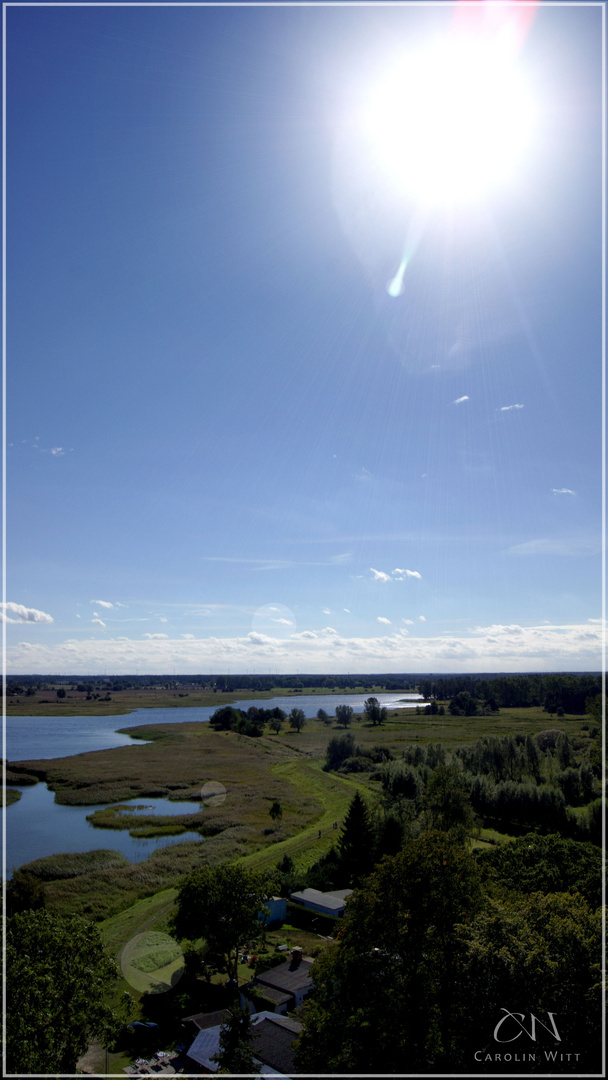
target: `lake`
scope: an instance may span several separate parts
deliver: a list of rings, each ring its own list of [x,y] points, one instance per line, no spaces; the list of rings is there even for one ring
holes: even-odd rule
[[[13,761],[70,756],[81,753],[127,745],[135,747],[142,744],[140,740],[133,741],[129,735],[119,734],[117,729],[163,723],[207,722],[218,706],[211,707],[143,708],[122,716],[84,716],[6,717],[7,760]],[[301,708],[307,717],[313,718],[321,707],[330,715],[334,715],[337,704],[349,704],[357,711],[361,711],[369,694],[355,695],[293,695],[265,700],[249,700],[232,703],[245,711],[251,706],[266,708],[280,708],[287,713],[294,707]],[[414,708],[423,701],[419,694],[375,694],[380,703],[390,708]]]
[[[176,837],[132,838],[126,830],[104,830],[93,827],[85,818],[92,808],[65,806],[57,803],[44,782],[20,787],[21,799],[6,809],[6,865],[8,879],[16,867],[45,855],[80,852],[103,848],[121,851],[131,862],[139,862],[159,848],[190,839],[201,839],[198,833],[183,833]],[[218,706],[205,707],[159,708],[140,709],[123,716],[21,717],[6,717],[7,760],[11,761],[58,758],[93,751],[128,745],[136,752],[142,741],[118,732],[118,728],[147,726],[159,723],[180,723],[208,721]],[[302,708],[308,718],[314,717],[321,707],[331,716],[338,704],[349,704],[357,711],[362,711],[367,695],[292,695],[264,700],[248,700],[233,703],[244,711],[251,706],[267,708],[279,707],[287,713],[294,707]],[[166,799],[135,798],[123,804],[152,806],[157,814],[174,814],[194,812],[200,809],[200,803],[170,801]],[[415,708],[423,699],[417,694],[375,694],[381,704],[393,708]]]
[[[186,840],[203,840],[197,832],[187,832],[171,837],[135,838],[130,836],[128,830],[104,829],[95,828],[85,817],[91,813],[91,807],[76,807],[59,804],[54,801],[54,794],[44,782],[21,788],[22,798],[7,809],[6,852],[7,880],[11,877],[14,869],[35,859],[52,854],[74,853],[106,848],[121,852],[132,862],[140,862],[157,849]],[[201,811],[201,803],[192,801],[175,802],[164,798],[136,798],[119,803],[126,806],[147,807],[145,812],[166,815],[193,813]]]

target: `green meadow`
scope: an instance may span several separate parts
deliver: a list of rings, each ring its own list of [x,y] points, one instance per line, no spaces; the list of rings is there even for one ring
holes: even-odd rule
[[[346,775],[322,771],[328,739],[344,731],[333,722],[323,723],[314,718],[298,733],[288,729],[254,739],[231,731],[216,732],[206,723],[161,724],[130,731],[146,743],[63,758],[18,763],[18,776],[45,779],[61,804],[91,806],[90,821],[103,827],[128,828],[133,836],[168,836],[196,828],[203,842],[187,840],[156,851],[141,863],[132,864],[119,855],[105,850],[81,856],[50,856],[29,866],[45,883],[48,907],[61,913],[82,912],[99,921],[119,915],[133,904],[173,889],[181,876],[199,865],[238,860],[252,869],[271,872],[285,854],[292,857],[298,870],[306,870],[336,842],[346,810],[356,790],[361,790],[371,807],[380,800],[381,786],[368,772]],[[357,716],[349,729],[362,748],[386,747],[398,758],[407,746],[440,742],[451,752],[486,735],[531,734],[559,726],[581,752],[589,740],[588,717],[551,718],[540,708],[505,709],[490,717],[432,716],[412,710],[392,710],[383,725],[373,727]],[[173,801],[200,799],[202,785],[217,780],[227,789],[224,803],[202,806],[200,812],[166,816],[123,813],[107,805],[129,799],[163,796]],[[481,830],[474,840],[476,844],[496,842],[497,830]],[[281,804],[281,817],[273,819],[268,811],[275,800]]]

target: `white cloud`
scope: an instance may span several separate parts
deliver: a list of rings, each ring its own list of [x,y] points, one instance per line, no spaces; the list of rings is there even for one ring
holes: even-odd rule
[[[275,639],[263,634],[255,632],[250,632],[245,640],[245,643],[257,645],[274,647],[275,643]]]
[[[502,412],[514,410],[519,410],[524,408],[523,404],[516,403],[508,406],[504,406],[500,408],[501,413]]]
[[[323,608],[322,611],[323,614],[327,615],[331,615],[332,613],[332,611],[331,610],[327,608]]]
[[[169,620],[165,617],[159,617],[159,621],[162,623],[167,623],[168,621]]]
[[[344,638],[329,627],[316,635],[311,631],[281,639],[252,632],[245,637],[220,638],[210,637],[163,639],[153,636],[145,639],[89,638],[83,641],[73,640],[51,645],[22,642],[7,649],[7,668],[10,674],[26,670],[49,674],[63,670],[75,675],[108,672],[130,674],[137,668],[159,675],[173,669],[181,673],[199,673],[201,669],[243,671],[250,670],[252,656],[282,673],[291,673],[299,668],[313,673],[334,672],[420,671],[453,672],[595,671],[601,668],[603,626],[585,622],[571,625],[541,624],[528,627],[516,624],[481,626],[455,637],[442,635],[427,637],[392,630],[382,636]]]
[[[421,579],[421,575],[418,571],[414,571],[409,569],[403,569],[397,568],[392,571],[393,577],[397,580],[403,580],[407,577],[408,578],[414,578]]]
[[[350,609],[344,608],[344,612],[351,614]]]
[[[40,610],[33,608],[28,608],[23,605],[11,602],[2,603],[0,605],[0,620],[9,623],[51,623],[54,621],[52,616]]]
[[[292,620],[285,618],[278,618],[270,620],[277,624],[288,626],[294,625]]]
[[[466,401],[470,400],[468,395],[464,395],[454,400],[455,401],[451,404],[457,405]]]
[[[426,622],[426,619],[424,615],[419,615],[418,617],[419,621],[424,622]]]
[[[101,600],[93,600],[89,602],[95,606],[99,606],[108,609],[110,609],[114,607],[113,603],[107,601]]]
[[[103,628],[106,628],[106,624],[98,617],[96,617],[91,620],[92,624],[98,625]]]
[[[180,635],[181,638],[187,640],[193,640],[195,639],[195,635],[190,633],[184,633]]]
[[[381,616],[377,617],[377,621],[382,624],[391,625],[391,620],[385,617],[379,617]]]
[[[151,633],[147,632],[143,634],[143,638],[149,640],[168,640],[168,635],[163,633]]]
[[[63,448],[61,447],[55,447],[50,449],[50,451],[53,456],[62,456],[65,452]]]
[[[414,620],[403,618],[402,621],[407,625],[414,625]]]
[[[551,489],[553,494],[558,494],[573,495],[577,494],[573,490],[565,488],[558,489],[555,488]]]
[[[373,576],[373,579],[378,581],[387,582],[390,580],[390,575],[380,571],[375,570],[374,568],[370,568],[370,571]]]

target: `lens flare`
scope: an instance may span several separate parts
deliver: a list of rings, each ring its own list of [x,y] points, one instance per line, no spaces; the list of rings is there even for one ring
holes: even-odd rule
[[[531,138],[535,121],[534,101],[522,72],[513,60],[513,51],[500,36],[490,42],[486,37],[476,38],[458,34],[434,43],[431,47],[404,56],[376,88],[363,114],[362,129],[376,167],[390,180],[392,186],[427,207],[477,200],[490,189],[507,183],[515,175]]]

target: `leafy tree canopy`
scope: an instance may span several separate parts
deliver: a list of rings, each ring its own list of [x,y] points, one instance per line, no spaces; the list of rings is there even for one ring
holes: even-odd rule
[[[337,944],[320,955],[314,966],[314,988],[304,1004],[305,1030],[298,1043],[296,1062],[297,1071],[350,1072],[377,1072],[380,1062],[383,1072],[411,1073],[443,1060],[449,1053],[452,1036],[458,1022],[455,980],[460,950],[456,926],[471,916],[479,899],[478,872],[470,855],[446,835],[434,832],[409,842],[397,856],[386,858],[351,897]]]
[[[98,929],[78,916],[57,916],[41,910],[18,913],[6,922],[7,1011],[6,1026],[7,1067],[9,1073],[75,1073],[78,1058],[84,1053],[91,1037],[109,1038],[116,1027],[116,1019],[105,1003],[105,995],[117,976],[115,963],[105,954]]]
[[[237,866],[222,865],[214,868],[204,866],[193,871],[184,880],[179,888],[176,913],[174,917],[174,929],[179,937],[195,940],[203,936],[213,951],[223,958],[224,965],[230,979],[237,980],[238,944],[249,937],[256,936],[260,928],[258,913],[263,909],[266,890],[261,878]]]
[[[507,889],[528,893],[539,891],[546,893],[561,892],[580,893],[593,909],[600,905],[602,894],[602,852],[592,843],[567,839],[554,834],[544,835],[529,833],[515,841],[478,854],[477,859],[484,880]]]

